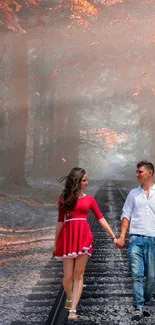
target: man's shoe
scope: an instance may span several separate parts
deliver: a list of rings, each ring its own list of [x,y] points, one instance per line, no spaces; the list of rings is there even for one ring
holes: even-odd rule
[[[150,301],[146,301],[145,300],[144,305],[150,307],[154,306],[154,302],[151,300]]]
[[[143,319],[143,313],[142,309],[136,309],[134,312],[134,313],[131,319],[133,321],[139,321],[142,317]]]
[[[143,316],[146,317],[150,317],[150,313],[148,309],[144,309],[143,312]]]

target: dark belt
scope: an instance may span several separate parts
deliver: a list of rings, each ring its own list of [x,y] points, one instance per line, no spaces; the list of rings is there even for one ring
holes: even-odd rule
[[[155,238],[155,237],[151,236],[144,235],[136,234],[131,234],[131,236],[145,237]]]
[[[140,236],[144,237],[145,235],[133,234],[131,234],[132,237],[132,235],[136,236]]]

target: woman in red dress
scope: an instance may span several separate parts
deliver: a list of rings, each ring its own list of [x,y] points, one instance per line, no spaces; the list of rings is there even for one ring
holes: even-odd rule
[[[67,296],[65,308],[69,310],[68,320],[77,320],[76,309],[82,293],[84,272],[89,257],[92,253],[92,247],[93,237],[87,220],[89,208],[91,209],[102,228],[108,233],[116,245],[117,240],[109,225],[100,211],[94,197],[84,194],[82,191],[86,189],[88,182],[86,173],[84,169],[76,167],[71,170],[68,176],[61,180],[66,180],[63,193],[60,197],[58,205],[58,222],[56,228],[55,242],[53,250],[53,257],[60,260],[63,260],[63,267],[64,271],[63,286]]]

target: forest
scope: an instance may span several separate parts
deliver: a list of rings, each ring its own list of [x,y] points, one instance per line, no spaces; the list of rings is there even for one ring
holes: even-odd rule
[[[92,178],[94,169],[97,178],[101,178],[107,174],[102,174],[102,167],[109,168],[109,178],[113,177],[114,167],[118,178],[122,167],[126,178],[130,176],[130,166],[141,157],[150,155],[154,160],[154,150],[152,150],[152,139],[154,135],[154,80],[151,74],[151,66],[153,62],[153,41],[149,37],[150,30],[146,31],[147,36],[140,40],[140,33],[131,37],[129,28],[135,28],[137,22],[131,14],[130,20],[125,17],[119,18],[119,8],[125,2],[117,0],[102,0],[98,5],[94,2],[79,0],[65,1],[12,0],[0,0],[0,32],[1,38],[0,61],[0,180],[5,184],[26,185],[29,178],[33,177],[34,179],[56,177],[64,175],[74,166],[79,164],[88,165],[88,170]],[[105,8],[110,15],[111,21],[103,23],[103,28],[99,29],[100,20]],[[128,35],[123,44],[121,38],[124,31],[124,21]],[[114,42],[116,32],[119,36],[117,47]],[[132,49],[135,37],[137,50]],[[119,58],[123,55],[124,59],[123,63]],[[141,52],[142,42],[144,50]],[[107,49],[103,57],[104,48]],[[113,28],[117,23],[117,29]],[[147,44],[143,41],[147,39]]]
[[[76,163],[76,148],[73,137],[68,139],[67,126],[68,114],[67,110],[52,107],[50,99],[51,85],[49,58],[50,52],[46,53],[46,49],[51,52],[51,48],[45,36],[47,30],[41,29],[40,41],[36,45],[35,54],[31,56],[31,48],[35,42],[36,33],[33,34],[33,21],[30,31],[30,24],[27,30],[23,15],[34,15],[34,25],[38,24],[40,28],[44,27],[42,16],[41,2],[35,0],[15,1],[7,1],[0,0],[1,18],[1,44],[2,44],[0,56],[1,72],[1,92],[0,103],[1,107],[0,114],[0,140],[1,146],[0,175],[5,184],[26,184],[25,172],[27,163],[31,170],[30,172],[35,178],[44,176],[47,177],[60,175],[60,170],[65,172],[65,163],[70,151],[73,157],[69,157],[71,165]],[[72,120],[69,132],[70,134],[74,131],[74,137],[76,137],[76,126]],[[30,69],[33,70],[33,75],[31,75]],[[55,149],[59,146],[59,152]]]

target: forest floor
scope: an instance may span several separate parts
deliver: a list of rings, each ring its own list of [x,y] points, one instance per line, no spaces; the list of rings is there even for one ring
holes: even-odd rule
[[[22,233],[26,231],[31,233],[35,231],[39,228],[50,227],[56,222],[54,217],[54,221],[51,212],[53,209],[56,214],[58,198],[61,192],[62,187],[59,183],[55,181],[47,185],[45,182],[39,183],[35,182],[30,184],[26,186],[8,186],[0,185],[0,190],[0,245],[3,246],[10,240],[16,240],[17,236],[19,238]]]

